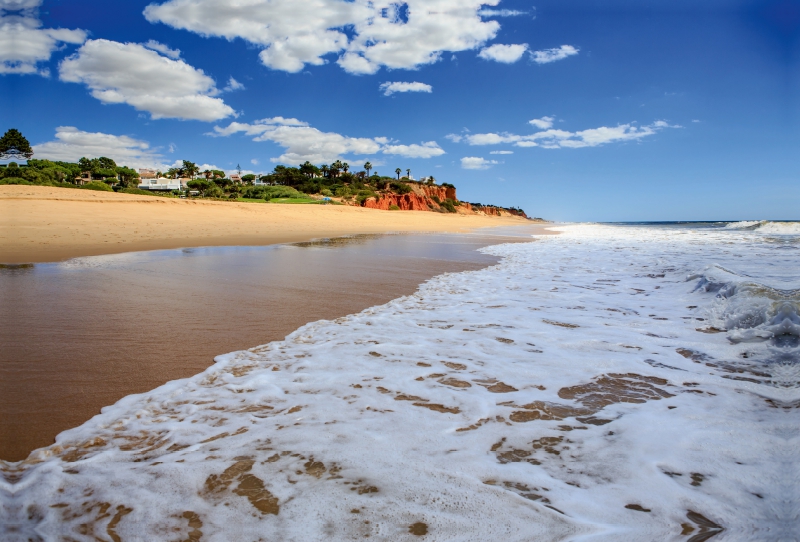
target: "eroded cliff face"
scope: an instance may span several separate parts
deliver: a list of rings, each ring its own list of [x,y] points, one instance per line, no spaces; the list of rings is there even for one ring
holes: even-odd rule
[[[363,207],[376,209],[389,210],[390,206],[395,205],[401,210],[426,211],[434,210],[435,202],[427,198],[420,196],[413,192],[406,194],[383,194],[379,199],[371,198],[364,201]]]
[[[434,185],[424,185],[409,183],[408,186],[413,190],[407,194],[384,193],[378,198],[370,198],[364,201],[361,206],[374,209],[387,210],[393,205],[404,211],[445,211],[437,201],[442,202],[446,200],[458,201],[455,187],[446,187]],[[457,214],[496,216],[516,216],[524,218],[528,218],[524,212],[513,209],[507,209],[491,206],[473,207],[470,203],[461,202],[455,207]]]

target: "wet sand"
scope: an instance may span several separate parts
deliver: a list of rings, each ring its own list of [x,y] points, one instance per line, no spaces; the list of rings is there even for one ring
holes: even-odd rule
[[[258,246],[356,234],[399,232],[464,232],[477,228],[531,224],[527,220],[516,217],[495,217],[415,211],[393,212],[337,205],[290,205],[192,200],[37,186],[0,186],[0,263],[27,263],[59,261],[75,257],[149,250],[206,246]]]
[[[367,236],[282,246],[197,248],[121,254],[77,259],[61,263],[0,267],[0,344],[5,345],[0,351],[0,459],[11,461],[23,460],[33,449],[51,444],[59,432],[79,424],[126,395],[148,391],[170,380],[192,376],[212,364],[214,356],[278,340],[307,322],[338,317],[414,292],[420,283],[440,273],[482,268],[497,260],[476,252],[477,247],[509,241],[526,240],[530,237],[501,237],[542,230],[536,227],[467,235],[446,234]]]

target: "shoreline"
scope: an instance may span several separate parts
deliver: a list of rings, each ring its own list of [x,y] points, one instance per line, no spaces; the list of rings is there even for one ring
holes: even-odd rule
[[[516,226],[531,226],[541,234],[547,224],[516,217],[495,217],[415,211],[384,211],[350,206],[291,205],[185,200],[113,193],[70,190],[49,187],[9,185],[0,187],[0,264],[45,263],[63,261],[71,258],[155,250],[220,246],[263,246],[353,235],[410,232],[464,233],[482,228]]]
[[[2,405],[5,421],[0,440],[6,441],[0,459],[13,462],[24,459],[30,451],[47,445],[59,432],[80,426],[104,408],[127,396],[150,391],[172,380],[188,378],[206,370],[217,356],[277,341],[307,324],[347,316],[416,292],[426,281],[441,274],[481,269],[494,263],[494,258],[472,252],[478,248],[506,242],[529,242],[529,236],[513,237],[501,231],[463,234],[358,235],[322,243],[302,243],[287,253],[278,245],[263,247],[209,247],[205,249],[131,254],[121,263],[111,262],[97,267],[87,260],[82,273],[57,276],[59,267],[55,262],[39,280],[37,269],[6,269],[9,291],[16,292],[6,308],[11,325],[0,331],[7,348],[3,366],[5,383],[18,382],[17,386],[4,390]],[[48,318],[49,326],[39,332],[34,323]],[[98,343],[97,330],[114,330]],[[168,335],[152,334],[150,330],[173,329]],[[155,273],[162,277],[154,290],[151,280]],[[209,280],[218,285],[211,292],[205,286]],[[332,247],[310,253],[305,248]],[[14,307],[26,309],[15,316]],[[180,321],[180,330],[169,327]]]

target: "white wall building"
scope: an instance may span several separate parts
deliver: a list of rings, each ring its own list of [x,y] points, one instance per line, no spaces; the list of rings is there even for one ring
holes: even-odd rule
[[[143,180],[141,184],[138,185],[138,188],[144,190],[163,191],[182,190],[182,185],[181,180],[177,179],[159,178]]]

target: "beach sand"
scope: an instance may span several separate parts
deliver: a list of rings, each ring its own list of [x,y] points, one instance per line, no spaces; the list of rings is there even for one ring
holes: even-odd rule
[[[415,291],[418,284],[438,274],[486,267],[497,260],[475,252],[481,246],[529,238],[503,236],[540,232],[542,226],[523,219],[453,215],[428,212],[388,212],[340,206],[288,205],[195,201],[44,187],[0,186],[0,262],[35,264],[0,268],[0,313],[7,324],[0,332],[4,348],[0,355],[2,381],[0,459],[22,460],[32,449],[50,444],[57,432],[77,425],[127,394],[144,392],[173,379],[192,376],[212,364],[214,356],[280,339],[306,322],[343,316]],[[478,235],[370,235],[340,240],[336,236],[393,232],[448,232],[472,230],[489,226],[501,227]],[[300,248],[335,247],[336,251],[279,251],[257,246],[308,240],[323,237],[334,241],[302,243]],[[76,257],[115,254],[107,258],[46,264]],[[180,248],[163,253],[140,251]]]
[[[397,232],[461,232],[483,227],[529,225],[531,221],[515,217],[493,217],[408,211],[392,212],[337,205],[287,205],[186,200],[95,191],[33,186],[0,186],[0,263],[30,263],[59,261],[75,257],[136,251],[205,246],[250,246],[302,241],[319,238],[358,234]]]

